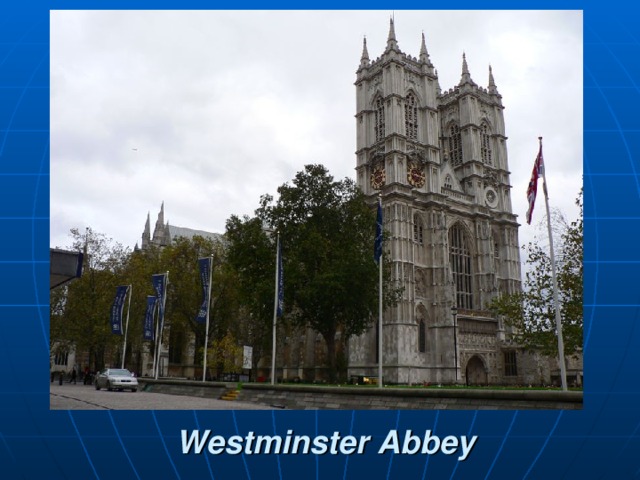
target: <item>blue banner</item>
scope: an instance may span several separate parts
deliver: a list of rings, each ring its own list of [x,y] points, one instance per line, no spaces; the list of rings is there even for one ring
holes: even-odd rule
[[[211,256],[206,258],[201,258],[198,260],[200,276],[202,288],[203,296],[202,295],[203,300],[200,308],[195,320],[199,323],[205,323],[207,318],[208,309],[210,294],[210,286],[212,264],[212,260]]]
[[[110,322],[111,326],[112,333],[118,335],[123,335],[122,326],[122,316],[125,299],[128,291],[129,286],[118,286],[115,298],[111,308]]]
[[[161,323],[164,318],[164,300],[166,292],[166,274],[152,274],[152,282],[154,290],[156,293],[156,297],[158,301],[158,310],[159,314],[158,319]]]
[[[374,248],[374,260],[378,264],[382,255],[383,231],[383,223],[382,212],[381,201],[378,202],[377,213],[376,230]]]
[[[277,273],[278,283],[277,287],[278,291],[277,299],[277,317],[281,317],[283,313],[283,279],[282,256],[282,252],[281,243],[278,236],[277,259]]]
[[[155,309],[157,301],[157,297],[152,295],[147,296],[147,304],[144,321],[143,328],[143,340],[154,340],[155,337],[154,332],[154,325]]]

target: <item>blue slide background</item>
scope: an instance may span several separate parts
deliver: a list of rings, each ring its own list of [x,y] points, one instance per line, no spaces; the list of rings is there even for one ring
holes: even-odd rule
[[[618,0],[606,2],[570,1],[516,2],[519,9],[584,9],[584,89],[585,361],[586,385],[583,411],[49,411],[48,307],[49,291],[49,15],[50,9],[179,8],[265,8],[256,2],[217,4],[200,1],[27,1],[1,3],[0,12],[0,312],[0,478],[55,479],[185,479],[189,478],[242,479],[314,478],[421,479],[640,479],[640,334],[639,321],[640,219],[640,18],[638,7]],[[429,429],[440,435],[479,435],[477,446],[465,462],[457,462],[455,455],[378,455],[375,447],[360,455],[265,455],[243,456],[181,455],[180,429],[210,428],[226,436],[254,431],[259,434],[285,434],[289,428],[300,434],[372,435],[377,446],[391,429],[422,431]],[[304,8],[452,8],[449,2],[331,2],[303,4]],[[454,8],[513,8],[512,2],[461,0]],[[300,3],[270,2],[268,8],[300,8]]]

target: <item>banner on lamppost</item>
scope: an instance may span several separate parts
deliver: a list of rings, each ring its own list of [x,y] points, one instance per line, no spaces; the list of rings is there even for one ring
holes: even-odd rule
[[[124,303],[129,287],[130,286],[118,286],[115,298],[111,308],[110,321],[112,333],[118,335],[123,335],[122,322]]]
[[[210,286],[211,280],[212,257],[207,257],[198,259],[199,270],[202,288],[202,295],[203,301],[196,317],[196,322],[201,323],[206,323],[210,298],[211,284]]]
[[[157,297],[150,294],[147,298],[147,304],[144,321],[143,328],[143,340],[154,340],[154,330],[155,310],[157,302]]]

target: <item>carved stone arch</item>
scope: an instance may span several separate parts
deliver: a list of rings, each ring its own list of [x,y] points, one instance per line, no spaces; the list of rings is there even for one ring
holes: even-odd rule
[[[483,125],[486,125],[489,130],[491,134],[493,134],[495,130],[493,123],[493,122],[487,115],[483,115],[480,120],[480,127],[482,128]]]
[[[421,95],[415,88],[411,87],[407,88],[406,89],[404,95],[405,99],[409,97],[409,95],[413,95],[415,97],[417,105],[419,108],[423,106],[425,102],[424,101]]]
[[[467,385],[488,385],[488,370],[485,362],[481,355],[476,354],[471,356],[467,362],[465,368],[465,377]]]
[[[468,238],[470,243],[469,247],[473,256],[477,255],[476,254],[476,243],[475,241],[476,237],[473,226],[470,222],[462,218],[449,218],[448,222],[447,229],[449,233],[454,226],[459,225],[464,231]]]
[[[384,102],[384,96],[382,90],[379,88],[377,88],[370,97],[370,103],[369,107],[374,110],[378,101]]]

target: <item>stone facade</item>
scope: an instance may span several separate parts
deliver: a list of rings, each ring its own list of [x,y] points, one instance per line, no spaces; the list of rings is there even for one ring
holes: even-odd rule
[[[418,59],[400,51],[392,19],[386,49],[380,57],[371,62],[365,41],[356,80],[357,183],[374,205],[381,198],[385,236],[384,255],[391,261],[392,277],[404,290],[397,307],[387,309],[383,316],[383,378],[387,383],[469,383],[488,384],[521,383],[525,375],[521,354],[509,341],[509,331],[487,311],[487,304],[499,293],[512,293],[521,289],[521,278],[517,218],[512,212],[509,171],[502,101],[489,66],[488,88],[479,87],[472,79],[463,54],[461,82],[450,90],[442,91],[423,36]],[[377,375],[377,329],[375,325],[368,333],[349,341],[349,375]]]

